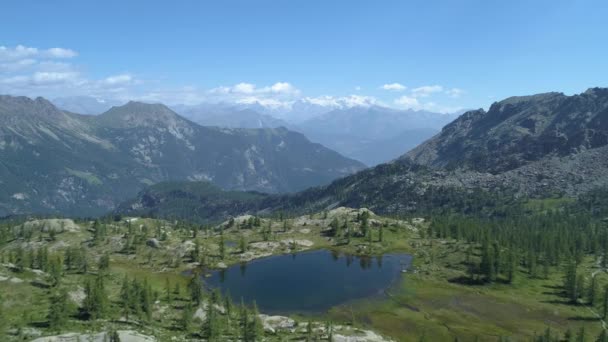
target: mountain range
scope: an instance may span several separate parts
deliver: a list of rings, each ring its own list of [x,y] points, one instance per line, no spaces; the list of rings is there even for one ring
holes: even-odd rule
[[[499,208],[501,201],[514,201],[533,198],[575,198],[593,191],[608,187],[608,88],[591,88],[583,93],[571,96],[560,93],[551,93],[509,98],[491,105],[488,111],[482,109],[468,111],[443,128],[439,134],[397,159],[337,180],[326,186],[315,187],[293,195],[269,196],[248,203],[230,214],[259,213],[280,210],[295,212],[320,211],[340,206],[366,207],[380,213],[391,214],[425,213],[442,209],[461,212],[478,212],[486,207]],[[174,183],[170,191],[149,193],[146,189],[136,198],[122,205],[121,212],[143,214],[159,213],[167,210],[162,206],[177,192],[184,199],[189,192],[188,185]],[[141,199],[146,195],[151,206],[145,206]]]
[[[370,166],[389,161],[396,158],[436,134],[444,126],[456,118],[459,114],[442,114],[425,111],[399,110],[375,105],[373,106],[360,106],[343,109],[337,109],[305,121],[297,125],[293,129],[303,132],[308,138],[331,148],[347,156],[361,161]]]
[[[336,100],[318,104],[310,100],[303,99],[295,102],[288,107],[273,108],[256,103],[203,103],[196,105],[177,105],[170,107],[176,112],[188,119],[203,126],[209,126],[231,128],[272,128],[285,127],[291,130],[304,133],[307,138],[330,148],[350,158],[360,161],[369,166],[392,160],[438,133],[441,128],[463,112],[443,114],[426,111],[400,110],[367,103],[350,103]],[[92,114],[100,113],[110,108],[113,101],[86,97],[72,97],[53,100],[58,107],[77,113]]]
[[[59,213],[73,215],[96,215],[110,210],[145,187],[162,181],[207,180],[225,190],[253,190],[272,193],[295,191],[322,184],[362,169],[364,165],[308,140],[302,134],[283,129],[236,129],[203,127],[180,116],[164,105],[130,102],[95,116],[76,114],[61,110],[43,98],[32,99],[25,97],[0,96],[0,215],[32,212],[39,213]]]

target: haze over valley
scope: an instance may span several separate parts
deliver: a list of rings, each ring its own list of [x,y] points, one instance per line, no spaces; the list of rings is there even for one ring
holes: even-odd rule
[[[46,2],[25,0],[0,4],[0,41],[0,341],[64,342],[79,341],[113,342],[222,341],[261,342],[297,341],[362,342],[459,341],[608,342],[608,66],[605,60],[608,5],[601,1],[384,1],[380,2],[239,0],[224,1],[162,1]]]

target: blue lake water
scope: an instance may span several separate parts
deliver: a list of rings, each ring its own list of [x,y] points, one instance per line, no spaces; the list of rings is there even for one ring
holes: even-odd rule
[[[340,255],[327,250],[318,250],[287,255],[274,256],[231,267],[223,271],[216,271],[204,281],[211,287],[219,287],[223,293],[229,292],[235,302],[239,302],[242,297],[248,304],[255,300],[261,311],[272,313],[305,312],[322,312],[334,306],[353,300],[381,294],[401,277],[402,270],[408,268],[412,258],[405,254],[389,254],[378,257],[359,257],[347,255]]]

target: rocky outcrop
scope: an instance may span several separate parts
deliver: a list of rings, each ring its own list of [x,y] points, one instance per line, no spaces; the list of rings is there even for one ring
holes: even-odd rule
[[[99,333],[87,334],[73,333],[69,333],[53,336],[41,337],[34,340],[31,342],[78,342],[82,341],[93,342],[103,342],[108,341],[110,337],[108,332],[101,332]],[[157,342],[156,338],[144,335],[132,330],[119,330],[117,333],[121,342]]]

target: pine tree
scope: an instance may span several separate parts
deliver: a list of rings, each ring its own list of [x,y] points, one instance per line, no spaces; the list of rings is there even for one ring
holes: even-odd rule
[[[66,326],[70,313],[69,309],[68,296],[66,289],[61,289],[51,297],[48,316],[49,326],[53,331],[59,331]]]
[[[341,232],[340,231],[340,226],[337,217],[334,217],[329,226],[331,230],[331,234],[335,237],[339,237]]]
[[[104,271],[109,269],[110,263],[110,257],[108,253],[104,253],[100,258],[98,266],[98,268],[100,271]]]
[[[195,273],[191,279],[190,283],[189,284],[189,288],[191,296],[191,301],[197,305],[197,306],[201,304],[203,295],[203,289],[202,287],[203,285],[199,274]]]
[[[247,249],[247,243],[245,239],[244,235],[242,235],[240,236],[239,245],[241,253],[244,253]]]
[[[578,332],[576,338],[576,342],[586,342],[586,335],[585,331],[584,326],[581,326],[581,327]]]
[[[512,248],[509,248],[508,256],[507,261],[507,279],[508,283],[513,283],[513,282],[515,278],[515,274],[517,266],[516,258]]]
[[[241,297],[241,302],[239,314],[239,318],[241,329],[241,334],[240,334],[243,341],[248,342],[249,320],[247,307],[245,305],[242,298]]]
[[[103,318],[107,312],[108,302],[107,295],[105,289],[104,278],[99,274],[94,280],[88,279],[85,284],[85,294],[86,296],[83,304],[84,310],[91,319],[96,319]]]
[[[489,247],[486,242],[483,247],[482,258],[481,257],[480,269],[481,273],[485,276],[486,281],[494,281],[496,276],[494,267],[495,263],[494,260],[494,253],[491,252]]]
[[[172,299],[171,286],[169,278],[166,278],[165,287],[165,298],[170,307],[172,303]]]
[[[567,295],[571,302],[575,303],[578,299],[577,282],[577,266],[575,262],[570,262],[566,270],[566,274],[564,280],[564,288]]]
[[[142,311],[146,320],[150,320],[152,316],[152,292],[151,288],[148,284],[147,280],[146,278],[141,286],[140,300]]]
[[[306,329],[306,342],[312,342],[313,337],[312,322],[310,321],[308,321]]]
[[[210,303],[207,307],[207,312],[204,324],[203,322],[202,334],[209,342],[218,341],[221,335],[221,326],[218,315],[217,311],[214,305]]]
[[[220,236],[219,246],[219,251],[221,260],[224,260],[225,256],[225,243],[223,233],[221,233]]]
[[[7,326],[7,317],[4,311],[4,302],[1,291],[0,294],[0,338],[4,337]]]
[[[600,334],[596,340],[598,342],[608,342],[608,332],[607,334],[606,330],[602,329],[601,333]]]
[[[120,303],[122,312],[127,320],[129,319],[129,315],[132,309],[131,307],[132,299],[131,288],[130,283],[126,275],[122,283],[120,291]]]
[[[605,319],[608,318],[608,286],[605,287],[603,302],[603,316],[601,316]]]
[[[248,325],[248,341],[257,341],[261,339],[263,332],[263,325],[260,319],[259,315],[259,311],[256,303],[254,300],[250,321]]]
[[[17,272],[23,272],[26,266],[25,253],[22,247],[18,246],[15,252],[15,264]]]
[[[61,280],[63,273],[63,263],[59,255],[50,261],[49,265],[49,274],[51,282],[51,285],[55,287],[58,286]]]
[[[576,300],[584,296],[584,292],[583,292],[585,288],[584,276],[582,274],[578,274],[576,280]]]
[[[596,302],[597,292],[597,280],[595,276],[596,275],[592,275],[591,281],[589,287],[587,295],[588,297],[588,301],[590,306],[594,306]]]
[[[180,321],[180,325],[183,330],[188,333],[191,331],[192,327],[193,313],[194,315],[192,303],[188,302],[184,307],[184,308],[182,312],[182,316]]]
[[[226,293],[225,297],[224,295],[224,306],[226,313],[227,316],[230,317],[232,313],[233,309],[233,303],[229,293]]]

